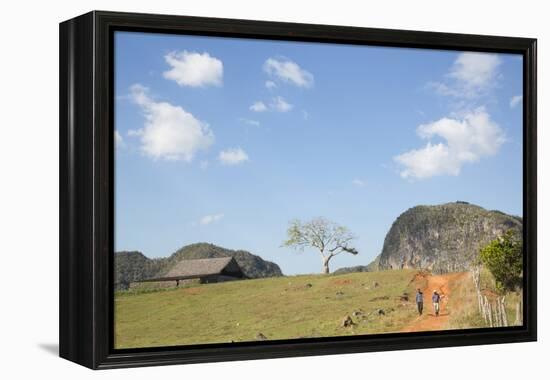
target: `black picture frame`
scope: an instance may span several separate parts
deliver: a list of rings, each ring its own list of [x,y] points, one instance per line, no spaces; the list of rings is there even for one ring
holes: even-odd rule
[[[537,336],[537,185],[536,39],[396,30],[227,19],[94,11],[60,23],[60,252],[59,256],[60,276],[60,356],[90,368],[96,369],[332,354],[535,341]],[[342,44],[515,53],[523,55],[523,157],[524,277],[524,325],[516,327],[339,337],[150,348],[115,350],[113,344],[113,254],[114,244],[113,159],[114,151],[113,130],[113,35],[114,31],[134,31],[276,40],[323,42]]]

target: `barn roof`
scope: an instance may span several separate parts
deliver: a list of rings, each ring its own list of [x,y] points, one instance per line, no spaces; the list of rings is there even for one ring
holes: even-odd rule
[[[242,271],[236,262],[232,257],[223,257],[219,258],[196,259],[192,260],[182,260],[179,262],[169,271],[165,275],[158,278],[148,279],[144,281],[176,280],[177,279],[188,279],[220,274],[225,273],[229,274],[242,275]]]
[[[224,269],[233,259],[232,257],[224,257],[220,258],[199,259],[191,260],[183,260],[178,263],[167,273],[165,277],[174,277],[198,275],[212,275],[221,273]]]

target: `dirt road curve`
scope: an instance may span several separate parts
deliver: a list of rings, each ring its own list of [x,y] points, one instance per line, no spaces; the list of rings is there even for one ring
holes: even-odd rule
[[[463,280],[467,273],[453,273],[441,275],[426,275],[422,277],[422,281],[423,285],[421,290],[424,294],[424,310],[423,315],[418,317],[401,331],[405,332],[428,331],[441,330],[445,329],[449,319],[449,313],[448,308],[449,304],[453,305],[460,300],[453,299],[450,289],[450,285],[454,282],[458,282]],[[440,313],[438,317],[435,316],[431,300],[433,290],[437,290],[442,297],[440,304]]]

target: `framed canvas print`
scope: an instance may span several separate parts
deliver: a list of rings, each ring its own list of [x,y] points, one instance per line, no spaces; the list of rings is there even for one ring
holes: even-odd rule
[[[536,340],[536,39],[454,34],[95,11],[60,24],[60,356],[91,368],[108,368],[530,341]]]

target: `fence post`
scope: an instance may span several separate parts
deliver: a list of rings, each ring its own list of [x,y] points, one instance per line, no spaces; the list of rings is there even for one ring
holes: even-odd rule
[[[485,301],[485,305],[488,315],[489,325],[490,327],[494,327],[493,324],[493,311],[491,305],[488,300],[486,296],[484,296]]]
[[[505,303],[506,296],[503,296],[501,302],[501,309],[503,322],[503,326],[507,327],[508,326],[508,322]]]
[[[477,294],[478,302],[479,313],[483,315],[483,303],[481,294],[479,290],[477,290]]]
[[[521,326],[523,323],[523,306],[521,297],[519,301],[516,305],[516,319],[514,324],[517,326]]]
[[[513,325],[519,326],[523,325],[523,290],[521,290],[519,294],[519,300],[517,304],[516,305],[516,320]]]

